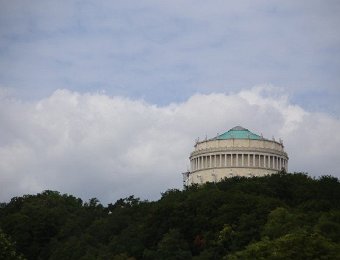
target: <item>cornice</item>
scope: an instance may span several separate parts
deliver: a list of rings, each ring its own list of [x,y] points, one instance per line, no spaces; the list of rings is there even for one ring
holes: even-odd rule
[[[244,153],[246,152],[251,154],[252,153],[265,153],[269,154],[285,156],[288,160],[288,156],[287,153],[283,151],[279,151],[275,149],[265,148],[245,147],[227,147],[229,148],[223,147],[225,148],[208,148],[201,150],[195,151],[190,154],[190,159],[193,157],[200,155],[207,155],[217,153]]]

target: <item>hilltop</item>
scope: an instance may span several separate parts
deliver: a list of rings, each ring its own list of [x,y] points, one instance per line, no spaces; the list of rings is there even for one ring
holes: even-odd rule
[[[161,199],[153,202],[143,201],[133,196],[121,199],[104,207],[95,197],[87,202],[73,196],[53,191],[47,191],[34,195],[15,197],[8,203],[2,203],[0,209],[0,259],[176,259],[339,259],[340,253],[340,183],[337,178],[330,176],[323,176],[319,178],[312,178],[303,173],[290,174],[283,172],[269,176],[248,178],[233,177],[218,183],[210,183],[200,186],[191,186],[181,190],[169,190],[163,193]]]

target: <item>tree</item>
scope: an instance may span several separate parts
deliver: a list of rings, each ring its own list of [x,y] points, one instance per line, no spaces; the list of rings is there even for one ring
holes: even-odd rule
[[[275,260],[298,259],[340,259],[340,245],[335,243],[316,233],[309,233],[305,231],[288,234],[274,240],[270,240],[266,238],[258,242],[250,244],[246,249],[223,257],[227,260],[248,259],[270,259]]]
[[[83,203],[81,199],[54,191],[47,191],[34,195],[26,195],[14,198],[8,203],[0,203],[0,241],[1,245],[0,250],[7,258],[23,256],[28,259],[187,259],[265,259],[336,259],[339,254],[340,238],[340,182],[335,178],[327,176],[319,179],[310,178],[305,174],[296,174],[280,173],[269,176],[249,178],[233,177],[218,183],[210,183],[188,187],[182,191],[174,189],[164,192],[160,200],[151,202],[141,200],[132,196],[121,199],[105,207],[95,198]]]
[[[172,229],[163,236],[162,240],[158,243],[156,251],[146,251],[144,255],[145,259],[160,259],[169,260],[176,259],[180,260],[182,259],[184,260],[191,259],[191,252],[189,251],[189,247],[186,241],[182,239],[180,232],[176,229]]]
[[[9,237],[0,229],[0,260],[24,260],[24,259],[21,255],[16,252],[14,244],[10,241]]]

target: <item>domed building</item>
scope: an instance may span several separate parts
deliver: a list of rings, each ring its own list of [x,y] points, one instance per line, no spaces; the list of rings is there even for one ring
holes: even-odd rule
[[[274,138],[272,140],[266,139],[240,126],[236,126],[228,131],[211,139],[196,142],[194,151],[190,154],[190,161],[191,167],[190,171],[183,173],[184,179],[184,185],[199,184],[210,182],[217,182],[227,177],[240,176],[252,177],[253,176],[262,176],[276,173],[284,168],[287,172],[288,166],[288,156],[284,149],[282,141],[277,142]]]

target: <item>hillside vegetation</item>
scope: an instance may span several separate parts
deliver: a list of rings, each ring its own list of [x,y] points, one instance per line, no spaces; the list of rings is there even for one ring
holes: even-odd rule
[[[143,201],[133,196],[121,199],[105,207],[96,199],[92,199],[87,202],[73,196],[53,191],[45,191],[39,194],[13,198],[9,203],[2,203],[0,207],[0,259],[160,259],[340,259],[340,183],[337,178],[329,176],[314,179],[302,173],[288,174],[283,172],[278,174],[264,177],[244,178],[235,177],[216,184],[211,183],[201,186],[193,186],[182,190],[167,190],[158,201],[153,202]]]

